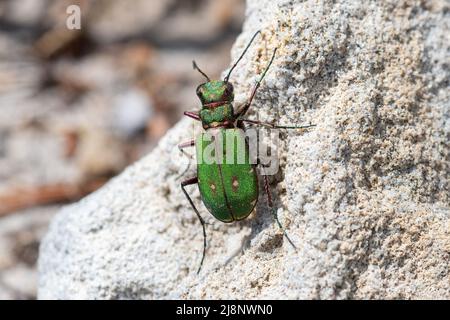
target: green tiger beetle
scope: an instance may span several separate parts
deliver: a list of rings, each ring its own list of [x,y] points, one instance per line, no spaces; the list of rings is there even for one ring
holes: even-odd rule
[[[256,164],[251,163],[249,146],[243,134],[245,127],[244,123],[248,123],[276,129],[296,129],[309,128],[314,125],[302,126],[279,126],[243,118],[249,109],[259,87],[274,59],[276,51],[275,49],[268,64],[254,86],[246,103],[234,110],[233,104],[234,98],[233,86],[229,81],[231,73],[241,60],[260,31],[257,31],[253,36],[241,55],[233,65],[223,80],[212,80],[193,62],[193,67],[206,78],[207,82],[201,84],[196,88],[196,93],[202,104],[202,109],[198,112],[187,111],[183,114],[200,122],[205,131],[194,140],[183,143],[178,146],[181,152],[188,147],[196,146],[197,164],[197,176],[181,182],[182,190],[197,216],[203,228],[203,251],[201,261],[197,273],[201,271],[206,251],[206,237],[205,222],[185,188],[189,185],[198,184],[202,201],[211,214],[217,219],[226,223],[242,220],[248,217],[255,207],[258,199],[258,176],[256,172]],[[235,154],[243,156],[243,161],[237,164],[235,157],[209,163],[199,160],[212,142],[217,141],[217,137],[221,138],[223,150],[227,150],[226,142],[229,137],[236,143],[232,148]],[[274,208],[267,175],[264,175],[264,187],[274,219],[291,245],[295,247],[280,222],[275,208]]]

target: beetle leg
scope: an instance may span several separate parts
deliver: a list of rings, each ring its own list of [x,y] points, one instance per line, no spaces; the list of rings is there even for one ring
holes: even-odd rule
[[[189,159],[189,160],[188,164],[186,168],[182,173],[177,176],[177,179],[181,177],[190,169],[192,156],[184,151],[185,148],[195,146],[195,142],[194,140],[190,140],[190,141],[185,142],[178,145],[178,147],[181,153]]]
[[[267,123],[255,120],[244,119],[240,119],[239,121],[246,122],[248,123],[257,125],[274,129],[305,129],[310,128],[315,126],[317,125],[311,124],[303,126],[281,126],[270,123]]]
[[[203,247],[203,251],[201,260],[200,265],[197,271],[197,275],[200,271],[205,257],[206,251],[206,235],[205,222],[198,211],[193,202],[191,198],[185,189],[186,186],[199,183],[198,182],[198,177],[194,177],[189,179],[182,182],[181,181],[181,186],[182,190],[196,214],[202,226],[203,230],[203,236],[204,240]]]
[[[261,83],[272,63],[274,59],[275,55],[277,49],[275,48],[272,55],[271,59],[260,77],[253,88],[250,96],[247,102],[241,107],[237,111],[236,116],[237,114],[237,118],[244,116],[250,107],[252,102]]]
[[[269,207],[271,208],[272,212],[272,214],[278,225],[281,230],[288,241],[293,247],[294,249],[298,249],[297,248],[287,234],[285,230],[279,221],[277,213],[272,201],[272,198],[269,186],[269,182],[267,176],[268,175],[263,175],[264,177],[264,187],[265,191],[267,194]]]
[[[184,115],[189,117],[195,120],[200,121],[201,121],[200,115],[196,112],[189,111],[185,111],[184,114]]]

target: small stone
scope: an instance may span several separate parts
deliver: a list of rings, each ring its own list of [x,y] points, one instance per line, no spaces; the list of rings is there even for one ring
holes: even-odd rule
[[[450,91],[446,81],[450,76],[447,64],[450,39],[448,2],[428,7],[410,1],[372,2],[346,0],[302,1],[268,0],[249,0],[243,34],[238,38],[232,53],[233,61],[238,57],[256,30],[262,31],[231,77],[237,97],[245,99],[270,58],[273,48],[279,48],[274,62],[256,95],[249,117],[286,124],[317,124],[314,128],[301,132],[284,132],[278,146],[284,178],[276,204],[291,221],[286,231],[299,249],[293,250],[276,225],[270,211],[261,199],[249,223],[224,224],[214,220],[201,203],[197,186],[186,188],[207,223],[208,250],[200,277],[196,274],[203,246],[203,238],[199,222],[180,188],[178,173],[171,165],[172,150],[192,132],[190,119],[182,120],[162,138],[157,148],[94,194],[76,204],[64,208],[53,221],[41,247],[39,261],[39,298],[46,299],[334,299],[450,299],[449,248],[450,201],[448,153]],[[242,251],[237,247],[229,254],[229,240],[246,238]]]

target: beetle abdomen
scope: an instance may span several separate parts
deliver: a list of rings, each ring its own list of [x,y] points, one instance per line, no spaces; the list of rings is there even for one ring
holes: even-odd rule
[[[214,108],[203,108],[200,112],[200,116],[202,120],[203,127],[208,127],[214,123],[222,123],[226,121],[234,122],[234,113],[233,106],[229,103],[225,103],[221,105]]]
[[[230,222],[246,218],[252,211],[256,204],[258,196],[258,182],[256,172],[254,166],[250,162],[249,151],[245,138],[244,132],[239,128],[227,129],[210,129],[198,137],[196,143],[197,159],[198,183],[203,202],[212,215],[224,222]]]

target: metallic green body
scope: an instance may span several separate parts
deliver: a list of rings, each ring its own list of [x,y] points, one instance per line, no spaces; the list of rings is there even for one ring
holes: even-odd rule
[[[201,120],[203,127],[206,131],[193,140],[183,143],[178,146],[180,150],[195,145],[197,158],[197,176],[181,182],[182,190],[201,223],[203,231],[203,254],[197,273],[199,273],[203,264],[207,246],[205,222],[185,188],[187,185],[198,184],[203,203],[214,217],[223,222],[231,222],[244,219],[254,210],[258,197],[258,179],[255,168],[250,158],[250,150],[252,154],[258,150],[249,149],[244,130],[244,122],[248,122],[274,128],[296,128],[292,126],[276,126],[262,122],[243,119],[251,104],[256,92],[275,57],[276,48],[269,62],[253,88],[247,102],[234,111],[233,107],[234,95],[233,85],[229,81],[231,73],[241,60],[260,31],[257,31],[223,80],[212,80],[193,62],[193,68],[198,71],[206,78],[207,82],[201,84],[196,88],[196,93],[202,104],[200,113],[187,111],[184,114],[196,120]],[[267,176],[264,180],[264,188],[267,193],[268,203],[278,225],[283,231],[288,241],[296,248],[287,235],[278,219],[277,214],[272,202]]]
[[[258,196],[258,180],[254,165],[250,164],[249,150],[244,133],[241,129],[237,128],[227,129],[223,128],[210,129],[200,135],[195,142],[196,147],[198,183],[203,203],[214,217],[223,222],[231,222],[244,219],[252,212],[256,204]]]
[[[224,101],[233,101],[234,97],[233,88],[231,83],[218,80],[214,80],[201,84],[197,89],[197,94],[201,100],[203,105],[210,103]]]

